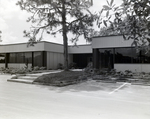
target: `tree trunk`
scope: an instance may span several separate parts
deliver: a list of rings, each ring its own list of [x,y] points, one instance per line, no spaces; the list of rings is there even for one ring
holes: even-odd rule
[[[66,19],[66,14],[65,5],[65,1],[63,1],[62,14],[62,20],[63,34],[63,38],[64,52],[64,70],[67,71],[69,70],[68,63],[68,43],[67,32]]]

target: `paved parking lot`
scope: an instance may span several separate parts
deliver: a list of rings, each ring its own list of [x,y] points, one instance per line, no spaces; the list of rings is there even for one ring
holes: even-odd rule
[[[21,83],[7,82],[7,79],[11,77],[10,75],[0,75],[0,119],[150,119],[150,86],[146,86],[132,85],[129,83],[104,83],[98,82],[91,80],[84,82],[80,84],[63,87],[57,87],[37,85],[25,84]]]

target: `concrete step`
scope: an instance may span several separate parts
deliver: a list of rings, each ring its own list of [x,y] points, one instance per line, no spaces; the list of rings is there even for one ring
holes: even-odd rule
[[[28,76],[20,76],[17,78],[22,79],[24,79],[33,80],[37,78],[38,77]]]
[[[49,72],[38,73],[32,74],[26,74],[26,76],[19,76],[18,79],[9,79],[6,81],[12,82],[25,83],[29,84],[33,84],[34,79],[38,78],[40,76],[44,75],[44,74],[57,73],[62,71],[60,70],[57,71]]]
[[[26,74],[26,76],[33,77],[38,77],[42,75],[43,74]]]
[[[33,84],[33,80],[29,80],[21,79],[8,79],[7,81],[11,82],[24,83],[29,84]]]
[[[37,77],[47,74],[54,73],[58,73],[63,71],[61,70],[57,70],[59,71],[47,72],[40,73],[30,74],[26,74],[26,76]]]

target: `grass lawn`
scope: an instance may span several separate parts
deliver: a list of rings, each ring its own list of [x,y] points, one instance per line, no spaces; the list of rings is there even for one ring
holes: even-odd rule
[[[34,83],[37,83],[47,85],[62,86],[70,85],[73,84],[81,82],[86,80],[87,78],[87,76],[83,73],[85,72],[79,71],[62,71],[64,72],[54,73],[43,75],[34,80]]]

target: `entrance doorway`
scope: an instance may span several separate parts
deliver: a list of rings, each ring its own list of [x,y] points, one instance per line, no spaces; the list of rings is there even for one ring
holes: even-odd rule
[[[113,54],[114,54],[113,51],[114,53],[113,49],[99,49],[99,68],[101,69],[105,68],[112,69],[114,68],[114,61]]]

